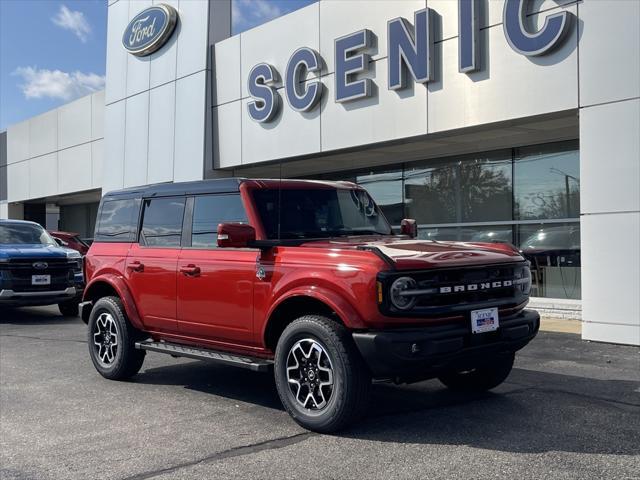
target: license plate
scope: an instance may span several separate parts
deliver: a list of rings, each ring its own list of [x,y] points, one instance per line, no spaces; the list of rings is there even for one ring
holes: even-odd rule
[[[471,312],[471,325],[473,333],[483,333],[497,330],[499,326],[498,309],[496,308],[488,308],[490,309],[475,310]]]
[[[51,283],[51,276],[49,275],[32,275],[32,285],[50,285]]]

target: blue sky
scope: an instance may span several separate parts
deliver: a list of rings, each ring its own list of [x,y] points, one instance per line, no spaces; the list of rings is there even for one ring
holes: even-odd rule
[[[0,0],[0,132],[11,125],[61,105],[79,97],[104,88],[106,50],[107,0]],[[233,12],[233,34],[239,33],[272,19],[315,2],[316,0],[232,0]]]

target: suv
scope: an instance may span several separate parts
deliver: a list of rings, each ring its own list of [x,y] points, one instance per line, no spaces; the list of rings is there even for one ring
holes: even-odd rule
[[[214,361],[260,371],[273,371],[279,395],[286,410],[301,426],[326,433],[343,428],[364,412],[372,379],[402,383],[438,378],[451,389],[470,391],[489,390],[504,381],[512,369],[515,353],[537,335],[540,315],[526,309],[531,281],[528,262],[511,245],[416,241],[416,221],[404,220],[397,236],[369,194],[355,183],[294,180],[225,179],[151,186],[108,193],[101,202],[94,241],[86,257],[87,286],[80,314],[88,325],[89,354],[97,371],[108,379],[125,379],[138,373],[147,351]]]
[[[77,251],[59,246],[43,227],[34,222],[11,220],[0,220],[0,307],[19,306],[37,306],[57,304],[62,315],[69,316],[77,316],[84,285],[82,257]]]

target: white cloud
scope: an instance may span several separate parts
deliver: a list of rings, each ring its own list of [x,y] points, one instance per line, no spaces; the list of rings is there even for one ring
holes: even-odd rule
[[[284,13],[277,5],[268,0],[233,0],[232,5],[232,11],[233,25],[235,29],[247,29],[261,24],[278,17]]]
[[[65,72],[58,70],[39,69],[34,67],[19,67],[12,74],[21,77],[24,82],[20,87],[26,99],[36,99],[45,97],[58,99],[69,100],[103,89],[105,84],[105,77],[94,73],[84,73],[79,71],[71,72]]]
[[[63,4],[56,15],[51,19],[54,24],[64,29],[72,31],[83,43],[87,41],[88,37],[92,30],[90,25],[85,18],[83,12],[71,10]]]

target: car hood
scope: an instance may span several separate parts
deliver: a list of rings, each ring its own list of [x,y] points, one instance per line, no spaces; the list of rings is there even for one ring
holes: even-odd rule
[[[0,259],[6,258],[10,259],[33,258],[39,258],[43,257],[50,258],[67,258],[67,249],[55,246],[46,246],[39,244],[2,244],[0,247]]]
[[[324,241],[309,242],[304,245],[314,247],[325,246],[329,248],[363,249],[376,251],[398,270],[409,270],[429,268],[442,268],[491,264],[510,263],[525,260],[513,246],[504,243],[448,242],[406,239],[395,237],[349,237]]]

